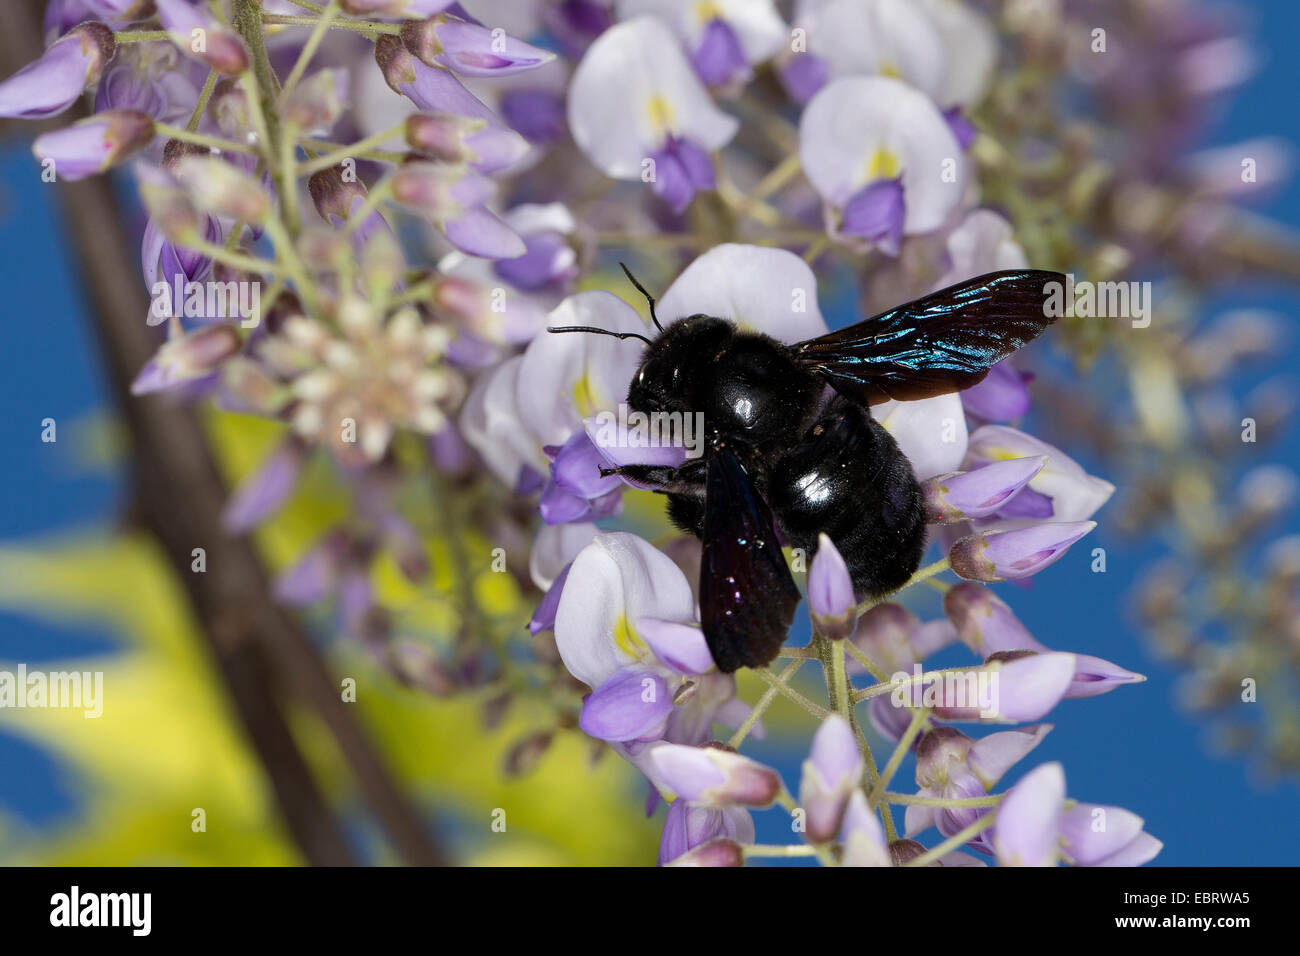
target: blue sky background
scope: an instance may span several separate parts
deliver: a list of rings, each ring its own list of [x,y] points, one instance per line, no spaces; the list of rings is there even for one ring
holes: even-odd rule
[[[1093,537],[1029,588],[1009,596],[1018,614],[1044,643],[1056,648],[1092,653],[1150,675],[1149,683],[1090,700],[1065,702],[1051,717],[1057,727],[1024,766],[1051,759],[1063,761],[1072,797],[1124,806],[1146,817],[1147,828],[1166,843],[1158,865],[1287,865],[1300,859],[1300,823],[1295,782],[1263,786],[1242,761],[1209,755],[1204,725],[1176,708],[1176,677],[1154,659],[1125,620],[1127,596],[1140,571],[1157,552],[1129,550],[1107,530],[1105,509]],[[113,522],[121,490],[116,480],[86,477],[75,459],[72,423],[105,407],[105,389],[78,284],[60,230],[53,189],[41,183],[26,141],[10,138],[0,150],[0,263],[8,336],[0,357],[5,413],[0,419],[0,445],[8,453],[0,475],[0,541]],[[1289,48],[1300,31],[1300,5],[1291,0],[1251,4],[1263,63],[1258,76],[1231,100],[1206,143],[1229,143],[1270,133],[1297,142],[1295,95],[1300,86],[1300,61]],[[76,811],[76,794],[56,765],[25,744],[0,732],[0,807],[34,824],[55,822]],[[0,660],[43,661],[109,645],[106,633],[47,629],[38,622],[0,612]],[[1293,319],[1298,315],[1293,289],[1255,285],[1228,290],[1214,300],[1218,308],[1245,306],[1272,308]],[[1262,210],[1300,229],[1300,185],[1295,180],[1271,195]],[[1298,337],[1293,336],[1286,353],[1236,383],[1243,392],[1259,379],[1294,369]],[[787,823],[775,813],[759,816],[759,840],[786,841]],[[795,780],[802,755],[775,743],[768,753]],[[1293,424],[1278,457],[1300,471],[1300,438]],[[1098,545],[1108,550],[1108,574],[1089,573],[1087,552]],[[40,442],[40,421],[48,416],[59,421],[59,443]],[[1300,531],[1293,514],[1290,531]],[[910,781],[901,774],[896,789]]]

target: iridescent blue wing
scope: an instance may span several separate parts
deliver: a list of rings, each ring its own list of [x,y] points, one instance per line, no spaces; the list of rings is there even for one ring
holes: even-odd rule
[[[1053,288],[1064,290],[1065,275],[1036,269],[990,273],[941,290],[841,330],[792,346],[796,362],[823,377],[837,392],[871,406],[891,399],[915,400],[962,390],[980,382],[993,366],[1042,333],[1056,318],[1048,313],[1047,304]]]
[[[730,673],[743,666],[763,667],[775,658],[788,633],[800,596],[785,560],[774,527],[773,513],[757,489],[749,471],[730,448],[721,444],[713,449],[708,460],[700,583],[700,600],[703,631],[713,659],[721,672]]]

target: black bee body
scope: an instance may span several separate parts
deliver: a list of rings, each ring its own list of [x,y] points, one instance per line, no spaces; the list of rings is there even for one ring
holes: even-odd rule
[[[820,533],[827,533],[846,560],[859,596],[874,596],[898,588],[918,566],[926,537],[920,490],[910,465],[891,436],[862,406],[836,396],[826,403],[824,383],[796,362],[789,347],[765,335],[743,331],[724,319],[695,315],[671,324],[647,354],[629,388],[628,407],[639,412],[702,413],[707,435],[703,457],[672,471],[652,469],[640,476],[667,493],[669,517],[682,530],[704,538],[706,476],[709,456],[723,443],[743,462],[757,490],[770,505],[781,542],[812,556]]]
[[[1051,282],[1065,282],[1059,273],[1026,270],[989,274],[943,290],[841,330],[791,346],[739,328],[727,319],[695,314],[667,326],[655,340],[588,327],[553,329],[639,337],[649,346],[628,390],[628,407],[642,413],[702,414],[707,437],[703,455],[678,467],[628,466],[607,470],[668,495],[670,517],[680,528],[702,538],[700,596],[702,628],[720,671],[766,665],[778,654],[800,598],[780,548],[783,543],[813,557],[821,533],[827,534],[846,561],[858,597],[883,595],[903,585],[918,567],[926,543],[922,493],[909,461],[891,436],[871,415],[868,406],[892,399],[914,400],[957,391],[982,381],[989,368],[1041,333],[1053,321],[1044,306]],[[632,279],[649,301],[654,318],[654,300]]]

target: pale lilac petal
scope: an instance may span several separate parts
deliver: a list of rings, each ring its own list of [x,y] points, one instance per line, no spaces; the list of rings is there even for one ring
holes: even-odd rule
[[[1119,807],[1080,803],[1062,813],[1059,830],[1065,841],[1065,853],[1079,865],[1090,866],[1118,853],[1142,833],[1144,821],[1138,815]]]
[[[229,498],[222,514],[222,522],[227,531],[238,534],[249,531],[269,518],[283,505],[296,488],[304,461],[304,449],[300,442],[292,439],[282,444],[265,459],[256,471],[245,479]]]
[[[482,206],[466,209],[454,218],[443,223],[443,230],[448,240],[458,249],[470,255],[488,259],[508,259],[523,255],[526,250],[523,240],[495,215]]]
[[[817,302],[817,279],[810,266],[797,255],[785,249],[729,243],[716,246],[694,260],[678,277],[659,300],[657,312],[665,324],[696,313],[702,313],[732,320],[743,329],[764,333],[789,345],[825,334],[828,329]]]
[[[846,563],[829,537],[823,533],[819,536],[818,547],[809,568],[807,588],[810,611],[822,632],[831,638],[842,639],[852,634],[857,618],[857,603],[852,582]]]
[[[567,670],[579,680],[596,688],[621,669],[654,659],[647,644],[635,631],[635,621],[643,617],[683,621],[694,619],[695,603],[689,582],[671,559],[642,539],[626,532],[600,533],[575,558],[557,611],[555,627],[556,643]]]
[[[640,617],[635,622],[636,630],[649,646],[657,659],[666,666],[680,674],[689,675],[703,674],[713,668],[714,663],[702,630],[696,626],[649,617]]]
[[[1065,777],[1060,763],[1049,763],[1036,768],[1015,785],[997,809],[997,823],[992,840],[1000,864],[1010,866],[1054,866],[1059,858],[1059,831],[1065,796]]]
[[[88,86],[98,79],[105,63],[112,57],[115,48],[111,30],[100,23],[89,23],[73,30],[57,41],[37,59],[0,84],[0,117],[38,119],[57,115],[68,109]]]
[[[780,791],[780,777],[774,770],[738,753],[714,747],[697,747],[667,743],[656,746],[649,756],[656,778],[681,798],[694,802],[722,805],[770,806]]]
[[[561,596],[568,574],[570,565],[566,565],[554,582],[547,590],[531,618],[528,625],[530,633],[535,635],[547,630],[553,630],[555,623],[555,618]]]
[[[1101,658],[1089,655],[1076,654],[1076,668],[1074,680],[1065,696],[1071,699],[1099,696],[1125,684],[1144,682],[1146,679],[1143,675],[1127,670]]]
[[[1028,414],[1031,404],[1031,396],[1024,377],[1014,369],[1007,359],[994,365],[984,380],[961,393],[964,406],[972,414],[989,422],[1003,422],[1016,420]]]
[[[971,471],[928,480],[923,487],[927,520],[931,523],[948,522],[988,516],[996,512],[1004,514],[1008,503],[1024,494],[1022,490],[1043,468],[1048,459],[1044,456],[1031,458],[1013,459],[994,462]]]
[[[533,46],[507,34],[497,36],[493,30],[470,23],[447,21],[437,25],[434,30],[443,52],[435,59],[444,66],[466,76],[485,77],[511,75],[533,69],[555,59],[555,54]]]
[[[642,739],[661,727],[673,707],[672,695],[663,678],[657,674],[641,670],[625,670],[617,673],[585,698],[579,721],[580,728],[592,737],[612,741],[628,741]]]
[[[691,59],[702,80],[710,86],[721,85],[728,82],[734,77],[746,77],[750,72],[745,54],[735,33],[724,19],[714,18],[708,22],[699,43],[691,52]]]
[[[1052,724],[1039,724],[991,734],[973,742],[966,755],[966,763],[981,782],[985,791],[990,791],[1009,769],[1038,745],[1052,729]]]
[[[1113,485],[1101,479],[1088,475],[1084,469],[1059,449],[1033,436],[1005,425],[985,425],[971,434],[967,449],[968,468],[1000,460],[1044,456],[1048,459],[1046,466],[1029,484],[1029,488],[1051,499],[1055,521],[1082,521],[1091,517],[1109,498],[1115,490]]]
[[[658,855],[658,865],[666,865],[691,850],[716,838],[726,838],[742,843],[752,843],[754,839],[754,826],[749,812],[740,807],[712,807],[692,805],[682,798],[670,804],[666,817]]]
[[[887,179],[870,183],[851,196],[843,206],[843,218],[840,228],[841,233],[866,239],[874,243],[884,252],[890,255],[897,254],[903,233],[905,217],[905,203],[903,187],[900,179]]]
[[[841,865],[856,867],[889,867],[891,862],[883,828],[876,814],[870,809],[865,796],[860,789],[855,789],[849,799],[843,817],[841,836],[845,844]]]
[[[1063,557],[1069,547],[1096,527],[1096,521],[1048,522],[1008,531],[979,532],[960,539],[950,550],[951,565],[955,573],[968,580],[995,581],[1030,577]]]
[[[829,75],[829,67],[825,60],[810,53],[806,52],[791,57],[782,62],[779,71],[781,82],[787,93],[796,103],[805,104],[827,83]]]
[[[1146,832],[1142,832],[1111,856],[1100,859],[1090,865],[1101,867],[1134,867],[1141,866],[1153,859],[1163,849],[1163,843]]]
[[[657,18],[637,17],[608,29],[591,45],[575,70],[569,87],[568,124],[578,147],[596,167],[613,178],[640,181],[645,158],[664,145],[669,136],[689,140],[705,151],[714,151],[729,142],[739,127],[738,121],[717,108],[682,51],[678,41]]]

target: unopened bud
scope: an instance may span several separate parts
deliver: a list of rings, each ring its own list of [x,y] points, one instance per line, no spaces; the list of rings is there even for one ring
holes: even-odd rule
[[[215,157],[186,157],[177,162],[177,177],[187,189],[194,202],[201,208],[251,224],[259,224],[265,221],[272,208],[271,199],[256,180],[230,163]]]
[[[739,843],[729,838],[721,837],[706,842],[671,861],[665,864],[666,866],[717,867],[739,867],[744,865],[744,851]]]

